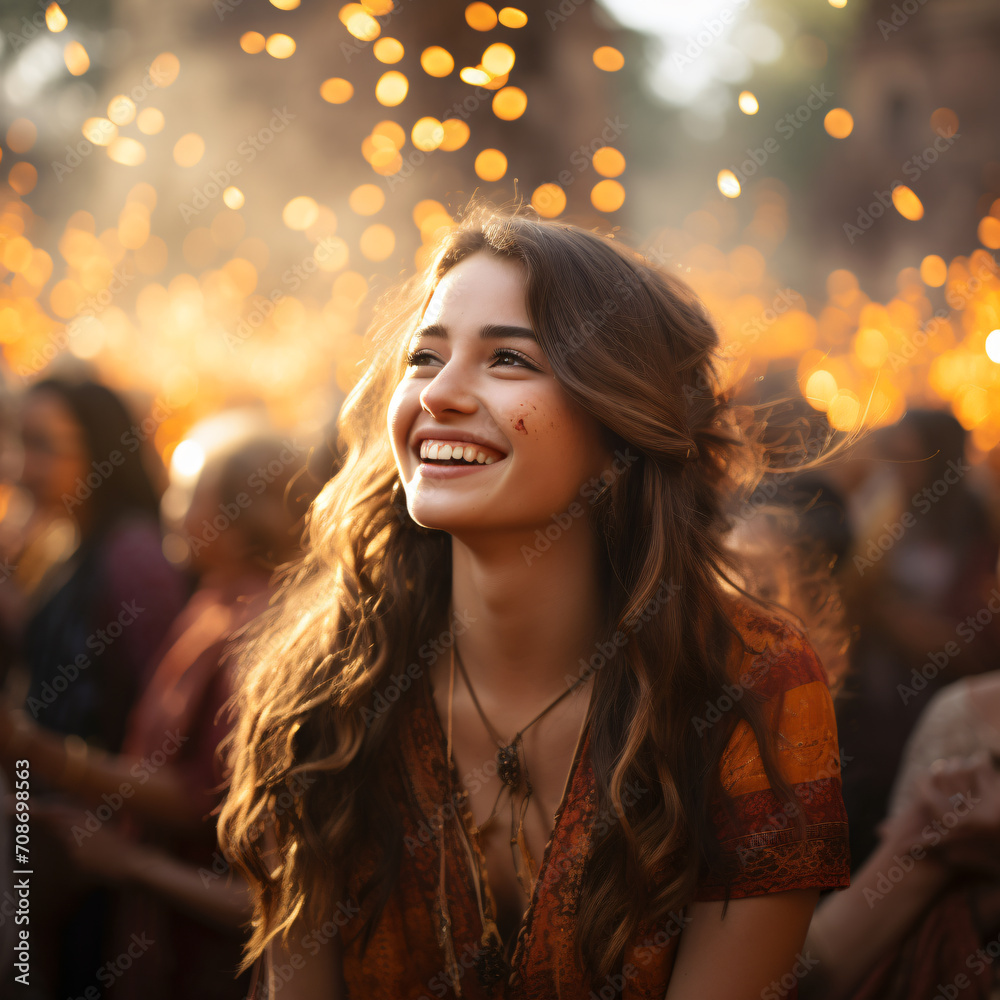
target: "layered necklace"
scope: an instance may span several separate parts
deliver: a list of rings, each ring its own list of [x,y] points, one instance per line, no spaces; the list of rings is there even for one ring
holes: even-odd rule
[[[489,735],[497,743],[496,768],[502,784],[489,816],[479,827],[480,831],[486,828],[495,817],[500,799],[505,789],[509,792],[511,808],[510,842],[516,878],[530,901],[538,868],[528,847],[524,832],[524,819],[533,790],[523,753],[523,734],[588,679],[588,675],[581,676],[507,741],[500,736],[487,718],[473,689],[461,658],[453,642],[450,662],[447,732],[447,761],[450,801],[454,801],[454,793],[451,787],[453,760],[452,748],[454,679],[456,660],[475,707]],[[492,989],[496,982],[509,972],[505,947],[495,922],[486,914],[479,882],[479,868],[466,841],[474,878],[483,931],[475,964],[478,978],[485,988]],[[439,825],[440,864],[438,937],[445,954],[449,974],[457,996],[462,996],[459,979],[461,974],[455,954],[445,887],[444,823]],[[514,794],[520,790],[524,790],[519,810],[515,809]],[[464,826],[459,819],[459,829],[465,834]]]

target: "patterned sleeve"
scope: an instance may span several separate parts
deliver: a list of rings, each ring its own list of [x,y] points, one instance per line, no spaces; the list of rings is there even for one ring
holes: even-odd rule
[[[777,733],[776,754],[778,768],[794,793],[794,801],[785,803],[772,789],[762,765],[756,738],[745,719],[737,723],[721,761],[722,784],[731,799],[732,816],[715,800],[709,807],[725,864],[710,871],[704,869],[694,899],[704,901],[746,897],[801,888],[845,888],[851,883],[847,817],[841,790],[841,761],[833,703],[825,671],[805,636],[788,624],[749,614],[745,636],[750,646],[762,653],[745,656],[735,691],[752,689],[765,699],[765,716]],[[805,826],[804,840],[799,837],[795,815],[800,810]],[[725,870],[731,879],[727,895]]]

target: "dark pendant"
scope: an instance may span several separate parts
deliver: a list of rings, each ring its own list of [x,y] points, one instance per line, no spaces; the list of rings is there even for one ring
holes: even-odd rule
[[[502,781],[511,788],[517,788],[520,783],[520,764],[515,744],[511,744],[500,748],[497,755],[498,773]]]
[[[500,944],[494,940],[477,956],[475,964],[478,979],[485,989],[492,990],[496,983],[507,975],[508,967]]]

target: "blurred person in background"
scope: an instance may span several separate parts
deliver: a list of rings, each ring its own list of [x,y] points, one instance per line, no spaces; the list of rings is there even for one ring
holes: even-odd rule
[[[119,887],[113,929],[98,970],[99,987],[120,998],[239,997],[247,984],[236,981],[240,936],[237,929],[250,915],[241,880],[231,881],[217,849],[212,812],[222,778],[215,750],[227,727],[220,711],[231,693],[226,645],[268,603],[270,573],[296,551],[296,526],[313,494],[300,476],[306,453],[286,439],[252,430],[248,416],[225,413],[198,426],[178,449],[195,474],[176,468],[163,505],[179,522],[167,539],[168,551],[185,557],[199,579],[198,587],[170,629],[145,691],[129,716],[121,754],[71,747],[24,715],[8,718],[12,733],[5,755],[29,757],[35,774],[73,795],[75,801],[38,810],[59,832],[85,880]]]
[[[836,703],[841,746],[852,762],[844,775],[844,797],[850,819],[852,865],[858,868],[877,845],[876,826],[888,810],[890,793],[910,731],[932,695],[950,681],[994,669],[1000,661],[1000,615],[988,615],[989,621],[975,619],[989,605],[996,582],[992,572],[998,553],[996,533],[990,523],[986,504],[973,487],[971,468],[965,457],[965,431],[954,417],[944,412],[911,409],[897,424],[877,431],[867,442],[872,470],[848,497],[855,541],[840,574],[847,615],[855,633],[848,676]]]
[[[820,965],[803,984],[803,1000],[922,1000],[929,997],[961,997],[971,1000],[1000,1000],[1000,669],[972,677],[964,677],[944,687],[928,701],[905,745],[902,763],[894,782],[888,814],[876,829],[877,847],[852,878],[851,887],[821,902],[813,918],[805,948]]]
[[[18,418],[22,457],[17,487],[30,499],[30,513],[22,519],[20,532],[7,522],[4,559],[18,568],[0,589],[0,620],[11,659],[6,694],[38,723],[67,741],[67,748],[96,747],[113,753],[120,748],[127,714],[148,679],[153,656],[191,590],[187,579],[164,556],[158,516],[164,469],[149,441],[157,423],[156,413],[138,422],[118,395],[105,386],[76,372],[48,375],[30,386],[20,401]],[[61,996],[78,996],[94,978],[110,905],[108,893],[97,889],[81,899],[65,890],[74,880],[61,846],[36,828],[33,835],[34,858],[47,875],[32,896],[33,918],[40,926],[62,926],[62,932],[39,943],[61,958],[38,962],[39,996],[49,988]],[[45,788],[42,775],[32,775],[32,792],[35,799]]]

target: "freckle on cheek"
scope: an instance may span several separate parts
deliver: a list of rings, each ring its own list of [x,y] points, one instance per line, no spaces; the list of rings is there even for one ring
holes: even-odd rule
[[[513,426],[515,430],[525,433],[528,433],[524,423],[523,418],[518,418],[518,419]]]

